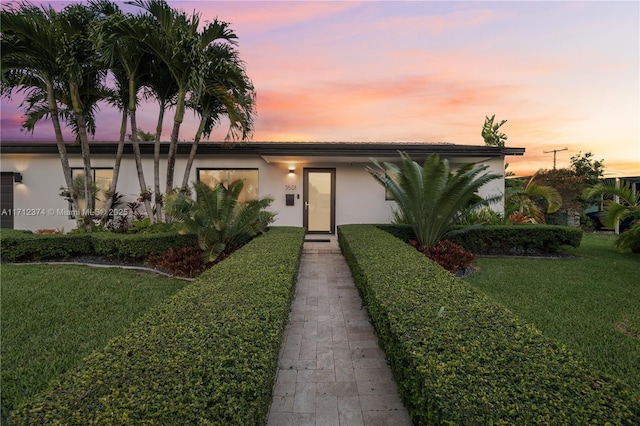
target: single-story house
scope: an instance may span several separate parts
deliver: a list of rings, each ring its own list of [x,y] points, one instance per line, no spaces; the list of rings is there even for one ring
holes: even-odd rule
[[[270,196],[274,200],[269,209],[276,213],[274,226],[305,226],[310,233],[334,233],[337,225],[353,223],[388,223],[391,219],[394,204],[381,185],[374,180],[365,169],[373,161],[399,161],[399,151],[404,151],[420,163],[433,152],[448,159],[453,168],[464,163],[487,163],[490,172],[504,175],[504,158],[508,155],[524,155],[524,148],[508,148],[440,143],[272,142],[252,142],[229,144],[203,141],[199,146],[190,174],[190,181],[227,182],[240,178],[245,180],[243,199]],[[60,188],[66,186],[56,143],[2,141],[0,146],[2,187],[2,227],[20,229],[74,229],[76,224],[68,203],[60,194]],[[117,144],[112,142],[90,142],[91,158],[95,181],[100,188],[107,188],[112,175]],[[134,201],[140,192],[131,143],[126,145],[116,191]],[[153,189],[153,143],[141,143],[142,160],[147,186]],[[182,142],[178,147],[175,171],[175,186],[181,184],[191,144]],[[70,165],[74,174],[82,175],[82,159],[80,147],[75,144],[67,144]],[[481,189],[480,195],[486,197],[504,193],[503,178],[492,181]],[[164,191],[167,143],[162,143],[160,169],[161,187]],[[502,213],[502,202],[492,206]],[[102,206],[98,200],[96,208]]]

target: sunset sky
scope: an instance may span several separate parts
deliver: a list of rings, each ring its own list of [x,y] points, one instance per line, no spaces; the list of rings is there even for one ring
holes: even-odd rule
[[[591,151],[597,159],[604,159],[606,175],[640,175],[640,2],[530,2],[340,1],[336,2],[284,1],[237,2],[168,1],[173,7],[202,14],[202,21],[218,18],[230,22],[239,39],[238,47],[257,92],[257,113],[253,141],[293,141],[446,142],[469,145],[484,145],[480,132],[486,115],[509,121],[500,129],[508,135],[507,147],[526,147],[525,157],[509,157],[510,169],[520,176],[553,166],[553,154],[542,151],[569,148],[557,154],[558,167],[568,167],[571,155]],[[22,119],[17,95],[13,100],[2,99],[1,140],[54,140],[51,123],[41,123],[32,135],[19,130]],[[120,114],[106,105],[99,111],[95,141],[116,140]],[[139,110],[138,125],[146,131],[154,130],[158,107],[144,104]],[[189,112],[181,131],[180,140],[193,140],[197,121]],[[169,140],[173,114],[168,114],[164,126],[163,140]],[[209,140],[222,140],[227,130],[222,125]],[[48,2],[58,8],[70,2]]]

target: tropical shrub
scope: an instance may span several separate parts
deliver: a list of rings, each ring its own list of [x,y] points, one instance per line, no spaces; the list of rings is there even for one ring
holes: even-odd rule
[[[605,207],[606,215],[605,220],[608,226],[615,227],[615,222],[631,218],[632,222],[630,229],[620,234],[617,239],[615,245],[622,251],[631,251],[635,253],[640,253],[640,193],[634,190],[629,182],[625,182],[622,186],[617,186],[613,183],[601,183],[584,192],[587,198],[604,195],[617,197],[618,201],[610,200],[605,200]]]
[[[456,223],[461,220],[476,208],[498,199],[498,196],[485,200],[476,195],[477,190],[490,181],[500,177],[499,175],[486,172],[488,165],[464,164],[456,172],[452,173],[447,159],[441,159],[438,154],[433,154],[426,158],[423,166],[412,160],[407,153],[401,152],[401,166],[386,162],[381,164],[374,160],[375,168],[367,167],[368,172],[380,183],[392,193],[403,218],[411,225],[420,244],[426,247],[431,247],[441,240],[454,228]]]
[[[254,239],[223,262],[217,264],[164,303],[155,307],[132,325],[125,334],[111,340],[105,348],[87,357],[79,368],[64,374],[43,393],[28,401],[12,413],[11,424],[20,425],[68,424],[85,425],[112,425],[135,424],[162,425],[264,425],[271,400],[280,347],[289,315],[304,238],[304,229],[272,227],[266,234]]]
[[[199,247],[203,249],[207,261],[212,262],[226,251],[242,245],[258,234],[265,232],[267,227],[273,220],[274,215],[265,210],[273,200],[269,197],[242,203],[237,200],[243,188],[243,182],[239,180],[231,183],[228,189],[222,184],[212,188],[200,182],[193,184],[198,200],[193,200],[188,193],[176,192],[165,197],[165,210],[166,214],[174,217],[181,223],[179,232],[184,233],[191,232],[197,234]]]
[[[509,223],[509,220],[504,215],[497,212],[487,206],[483,206],[473,210],[466,216],[458,220],[457,225],[463,226],[480,225],[504,225]]]
[[[545,213],[553,213],[559,210],[563,202],[562,198],[557,190],[550,186],[537,184],[536,180],[538,172],[522,187],[516,187],[506,188],[505,201],[505,216],[509,217],[514,223],[522,223],[527,222],[545,224]]]
[[[472,266],[476,256],[470,251],[465,249],[459,245],[447,240],[440,241],[434,246],[427,248],[420,245],[416,240],[410,240],[408,244],[415,248],[427,257],[437,263],[445,269],[453,273],[463,271]]]
[[[464,281],[456,278],[403,242],[371,225],[345,225],[338,227],[339,241],[398,385],[398,389],[415,424],[428,425],[468,425],[597,424],[628,425],[640,423],[640,408],[637,395],[625,384],[597,372],[559,342],[545,337],[533,326],[520,320],[510,311]]]
[[[165,252],[159,255],[153,255],[148,258],[145,263],[163,270],[175,276],[193,278],[199,276],[207,267],[202,249],[198,247],[184,247],[178,249],[170,248]]]

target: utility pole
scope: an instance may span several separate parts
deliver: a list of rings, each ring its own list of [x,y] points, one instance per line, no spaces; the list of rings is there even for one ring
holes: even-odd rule
[[[543,153],[553,153],[553,168],[555,171],[556,167],[556,153],[562,151],[568,150],[568,148],[566,147],[561,149],[556,149],[547,151],[543,151]]]

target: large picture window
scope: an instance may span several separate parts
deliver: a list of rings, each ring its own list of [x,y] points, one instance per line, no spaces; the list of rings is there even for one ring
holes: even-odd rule
[[[258,190],[259,174],[258,169],[198,169],[198,180],[212,188],[220,184],[228,188],[229,184],[237,180],[241,180],[244,182],[243,189],[239,197],[239,202],[245,202],[258,199]]]
[[[106,208],[107,198],[107,194],[113,178],[113,169],[109,168],[94,168],[92,171],[92,177],[94,185],[95,195],[95,209],[98,210]],[[85,210],[87,204],[84,195],[84,168],[73,168],[71,169],[74,188],[75,191],[78,195],[79,210]]]

